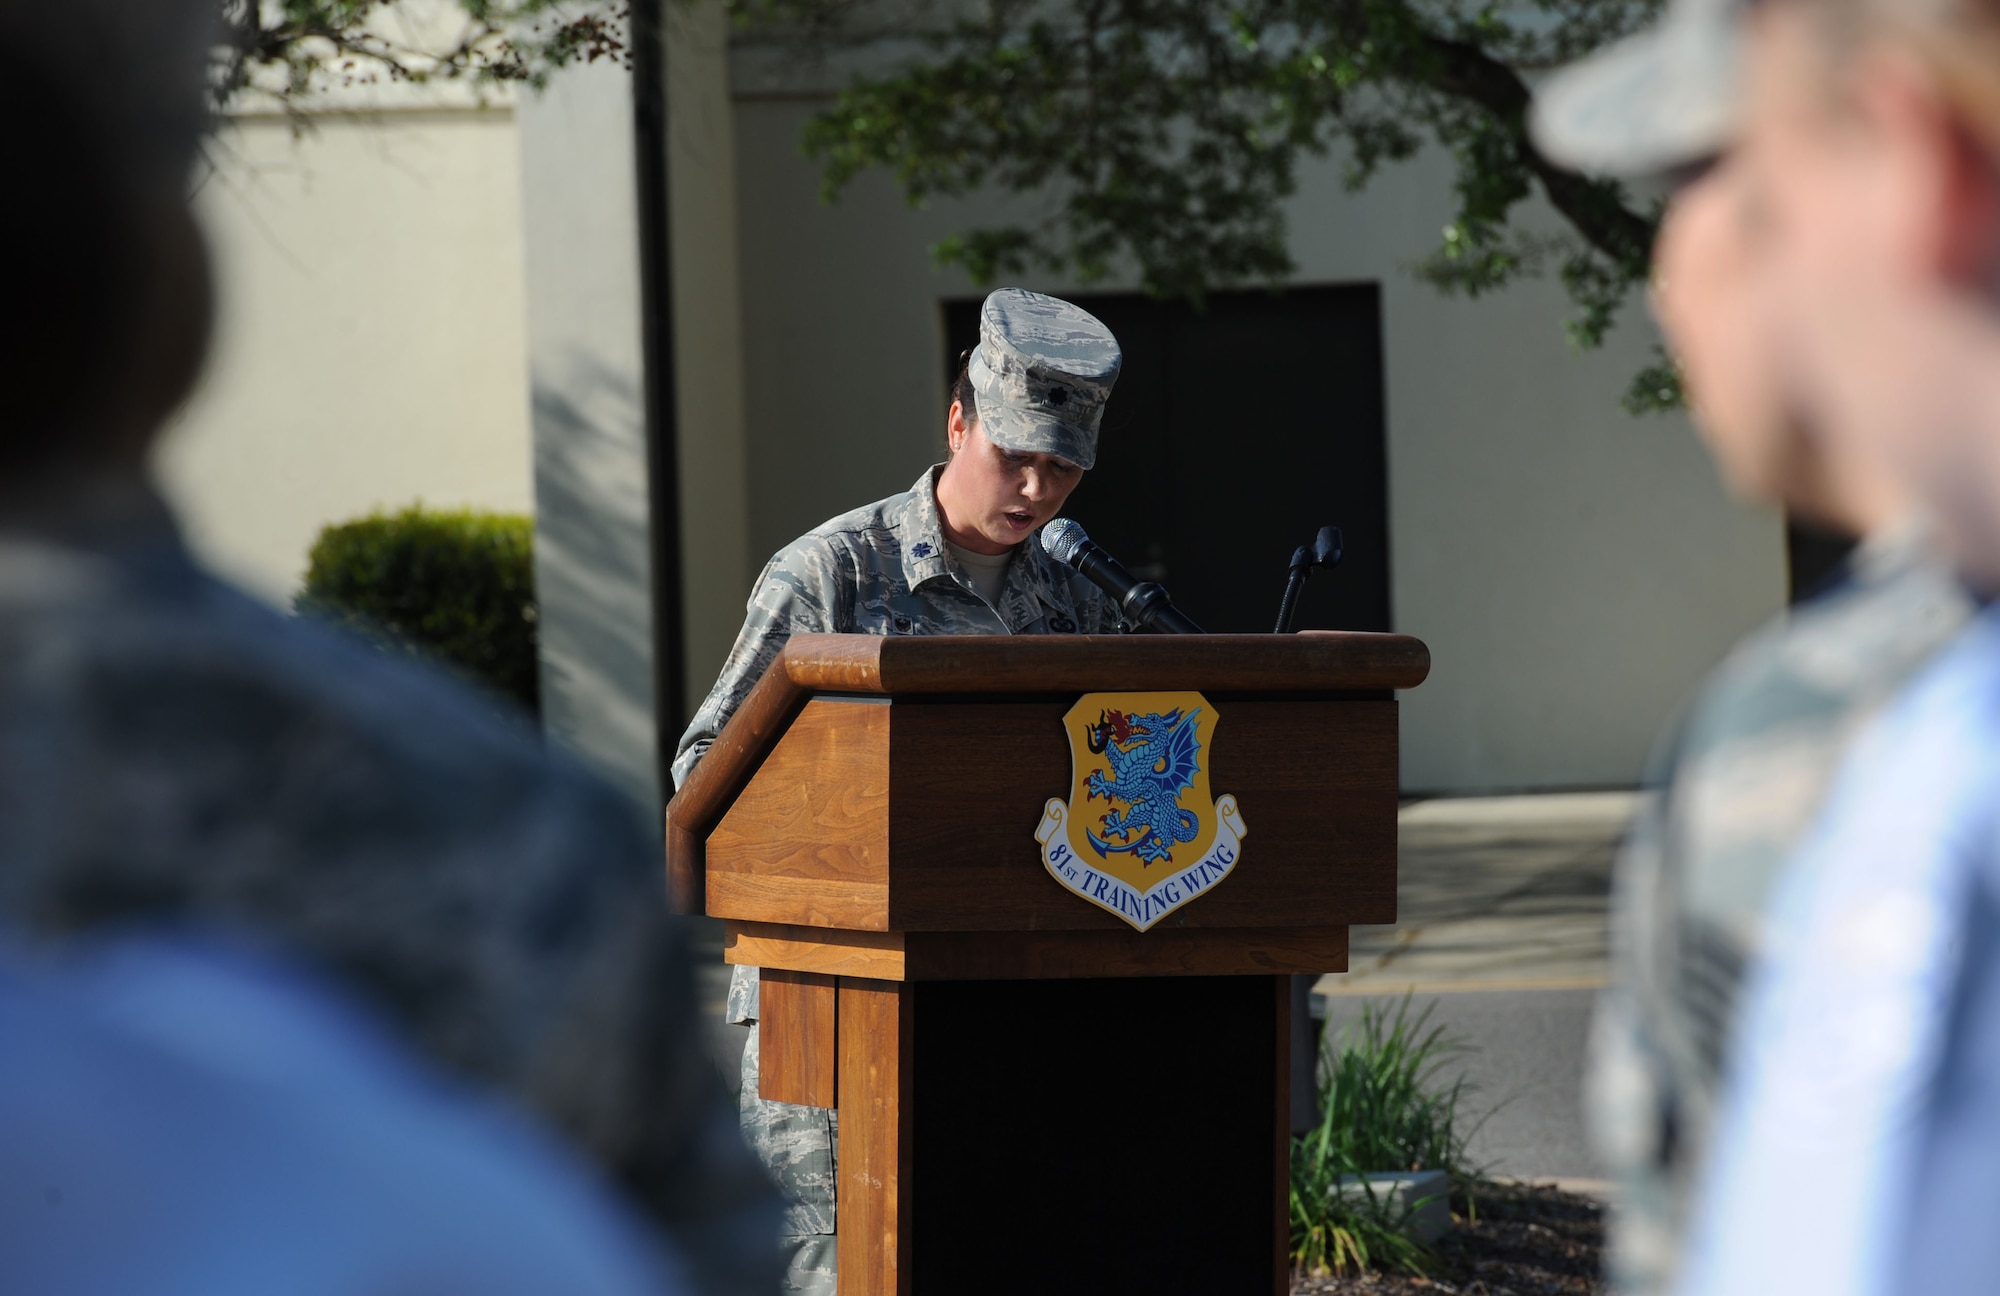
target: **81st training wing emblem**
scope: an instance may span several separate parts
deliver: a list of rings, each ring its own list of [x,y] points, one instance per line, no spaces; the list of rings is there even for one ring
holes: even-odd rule
[[[1198,691],[1171,692],[1086,694],[1064,717],[1074,765],[1070,800],[1049,799],[1037,835],[1046,868],[1060,883],[1142,931],[1226,878],[1237,862],[1246,829],[1233,795],[1210,797],[1209,752],[1219,715]]]

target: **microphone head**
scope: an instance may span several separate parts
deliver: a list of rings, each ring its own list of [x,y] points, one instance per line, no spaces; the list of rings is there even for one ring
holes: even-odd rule
[[[1073,564],[1083,546],[1089,542],[1087,534],[1080,524],[1072,519],[1064,517],[1055,519],[1046,525],[1042,533],[1041,540],[1044,551],[1061,563]]]

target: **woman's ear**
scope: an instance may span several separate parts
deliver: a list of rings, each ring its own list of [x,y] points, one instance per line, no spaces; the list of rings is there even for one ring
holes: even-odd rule
[[[947,437],[949,450],[954,456],[961,449],[968,433],[968,424],[962,402],[954,400],[948,415]]]
[[[2000,164],[1987,151],[1987,141],[1960,122],[1953,122],[1941,147],[1947,154],[1945,193],[1940,208],[1941,267],[1952,280],[1985,297],[2000,292]]]
[[[1919,274],[1942,280],[1954,289],[1981,291],[1996,281],[1996,261],[2000,261],[2000,171],[1981,136],[1965,120],[1934,75],[1915,58],[1898,51],[1866,61],[1859,76],[1857,100],[1891,163],[1882,183],[1884,209],[1892,214],[1890,230],[1905,263]]]

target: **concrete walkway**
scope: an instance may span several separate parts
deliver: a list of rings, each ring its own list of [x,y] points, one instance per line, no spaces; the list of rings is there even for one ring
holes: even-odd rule
[[[1495,1175],[1536,1179],[1589,1179],[1595,1174],[1580,1118],[1580,1080],[1591,1005],[1608,972],[1607,894],[1613,854],[1637,801],[1629,792],[1426,800],[1405,806],[1401,815],[1398,924],[1354,929],[1349,973],[1326,976],[1318,984],[1332,1037],[1371,1004],[1390,1012],[1409,994],[1411,1014],[1430,1010],[1430,1022],[1470,1047],[1462,1066],[1474,1089],[1468,1106],[1485,1121],[1472,1141],[1472,1156]]]
[[[1353,928],[1349,973],[1324,978],[1317,989],[1328,994],[1401,992],[1406,989],[1507,985],[1523,989],[1596,988],[1607,972],[1606,899],[1614,848],[1637,803],[1635,793],[1605,792],[1425,800],[1406,805],[1401,812],[1398,921],[1394,926]]]

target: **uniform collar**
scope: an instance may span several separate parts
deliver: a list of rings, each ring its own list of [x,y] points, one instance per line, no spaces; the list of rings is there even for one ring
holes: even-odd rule
[[[1859,540],[1848,563],[1853,578],[1868,583],[1882,583],[1917,567],[1941,563],[1934,527],[1929,518],[1920,513],[1913,513]]]
[[[899,535],[905,583],[913,591],[929,580],[952,577],[940,515],[935,496],[936,482],[945,465],[939,464],[928,469],[911,488],[907,500],[892,521]]]
[[[0,537],[29,539],[76,549],[115,553],[137,550],[180,550],[182,541],[171,514],[151,485],[138,473],[89,472],[79,468],[28,475],[0,485]]]
[[[39,474],[0,485],[0,603],[16,607],[24,600],[43,602],[55,596],[74,604],[157,596],[177,597],[201,576],[184,546],[170,511],[146,481],[137,475],[80,472]]]
[[[901,540],[903,575],[908,588],[915,590],[926,581],[941,579],[956,581],[955,565],[947,550],[935,494],[936,484],[945,464],[931,466],[912,487],[907,498],[891,521]],[[1010,564],[999,610],[1010,629],[1021,630],[1041,617],[1044,608],[1061,611],[1068,605],[1061,592],[1063,579],[1054,561],[1041,548],[1038,533],[1018,548],[1014,562]]]

